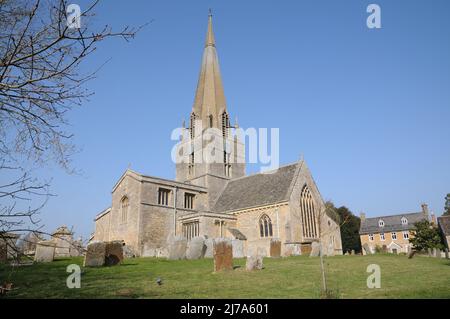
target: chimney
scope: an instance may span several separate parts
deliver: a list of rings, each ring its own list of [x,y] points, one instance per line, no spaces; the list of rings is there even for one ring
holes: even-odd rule
[[[435,226],[437,226],[437,223],[436,216],[433,211],[432,213],[431,211],[431,223]]]
[[[360,218],[361,222],[364,222],[366,218],[366,216],[364,212],[361,212],[360,214]]]
[[[428,205],[424,203],[420,206],[422,207],[422,212],[424,216],[425,219],[428,220],[429,220],[429,214]]]

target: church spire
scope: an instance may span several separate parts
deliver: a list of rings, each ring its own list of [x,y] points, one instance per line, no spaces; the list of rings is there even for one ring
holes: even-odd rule
[[[192,111],[195,115],[197,120],[202,120],[203,129],[212,126],[217,128],[221,128],[222,119],[222,115],[226,110],[226,104],[224,92],[216,49],[212,23],[212,15],[210,10],[208,18],[208,26],[200,73],[199,77]]]

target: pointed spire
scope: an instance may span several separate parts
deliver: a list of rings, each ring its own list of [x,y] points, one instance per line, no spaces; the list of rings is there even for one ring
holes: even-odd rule
[[[221,114],[226,111],[226,103],[217,54],[212,24],[212,15],[210,11],[208,18],[208,26],[206,40],[196,92],[193,108],[193,112],[196,114],[197,118],[202,120],[203,129],[209,127],[211,115],[212,117],[212,122],[214,127],[220,127],[221,123]]]
[[[215,46],[215,41],[212,24],[212,11],[213,10],[209,9],[208,22],[207,36],[206,37],[205,47],[210,46]]]

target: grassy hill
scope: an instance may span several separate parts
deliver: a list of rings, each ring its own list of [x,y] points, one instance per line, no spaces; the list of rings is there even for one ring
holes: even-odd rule
[[[245,271],[245,259],[235,259],[235,271],[220,273],[213,273],[213,260],[209,259],[186,261],[169,261],[164,259],[148,258],[127,259],[123,264],[115,267],[91,268],[82,268],[81,289],[70,289],[66,288],[67,265],[74,264],[82,265],[82,258],[61,259],[49,264],[39,264],[14,268],[0,264],[0,282],[13,282],[15,289],[8,294],[6,298],[316,298],[320,297],[321,277],[319,259],[299,256],[279,259],[264,258],[264,270],[252,272]],[[339,256],[325,258],[328,286],[338,298],[450,298],[450,260],[424,257],[416,257],[410,260],[406,256],[388,255],[373,255],[369,256]],[[369,275],[366,271],[368,264],[378,264],[381,268],[381,289],[368,289],[366,283]],[[162,286],[155,282],[159,276],[162,280]]]

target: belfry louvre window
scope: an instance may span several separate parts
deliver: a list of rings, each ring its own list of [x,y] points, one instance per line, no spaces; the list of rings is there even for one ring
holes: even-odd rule
[[[305,185],[301,193],[300,200],[301,215],[302,219],[303,237],[306,238],[317,238],[318,233],[318,229],[316,221],[316,217],[315,206],[313,198],[311,193],[307,185]]]
[[[193,222],[183,223],[182,229],[183,237],[184,237],[189,240],[195,237],[199,236],[199,221],[195,221]]]
[[[158,191],[158,204],[161,205],[168,206],[169,204],[169,195],[171,191],[167,189],[161,188]]]
[[[260,237],[271,237],[273,236],[272,225],[271,219],[265,214],[260,218],[259,223],[260,233]]]
[[[129,202],[128,197],[124,196],[121,201],[121,219],[122,223],[126,223],[128,218],[128,214]]]
[[[195,195],[190,193],[185,193],[184,200],[184,208],[189,209],[193,209],[194,207],[194,201]]]

